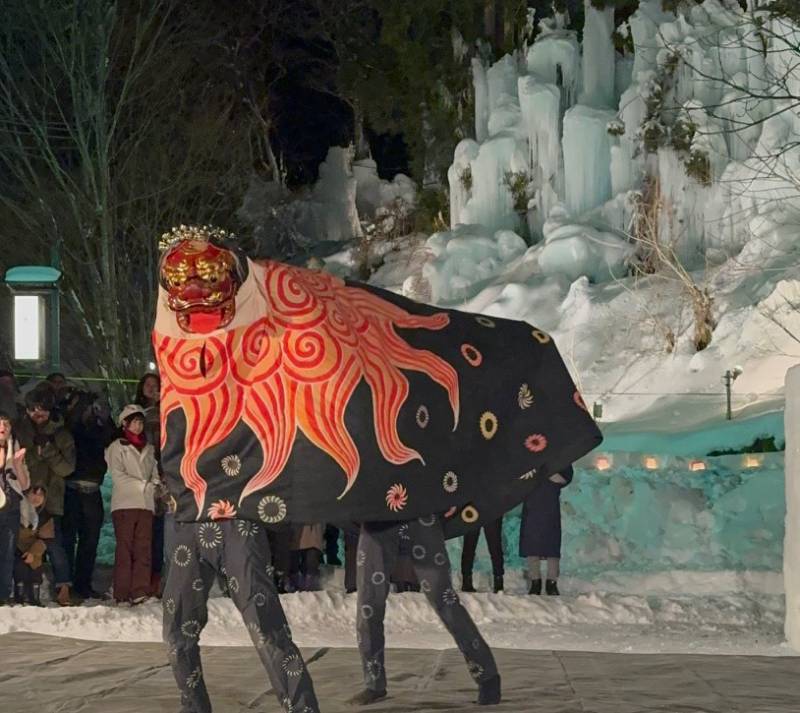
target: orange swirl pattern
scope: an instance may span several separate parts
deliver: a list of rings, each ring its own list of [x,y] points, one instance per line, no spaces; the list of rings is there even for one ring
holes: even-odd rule
[[[459,411],[459,379],[453,367],[430,351],[413,348],[396,334],[396,327],[440,330],[450,323],[446,312],[427,316],[413,315],[362,288],[350,287],[334,276],[272,262],[263,262],[268,314],[253,324],[228,331],[224,337],[176,338],[154,334],[154,344],[162,380],[162,448],[167,440],[167,417],[180,408],[187,418],[181,476],[194,496],[199,516],[203,511],[207,485],[196,467],[201,456],[208,449],[224,441],[241,421],[255,433],[263,451],[263,465],[244,486],[239,501],[271,484],[280,475],[289,458],[298,427],[312,443],[330,455],[343,470],[347,481],[341,497],[353,486],[359,471],[360,455],[344,421],[345,409],[362,378],[372,391],[374,432],[382,455],[390,463],[400,465],[423,457],[400,441],[396,421],[410,390],[402,369],[424,373],[446,390],[457,427]]]

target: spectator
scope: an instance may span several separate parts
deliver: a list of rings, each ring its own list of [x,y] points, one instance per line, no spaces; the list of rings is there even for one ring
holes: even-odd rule
[[[324,536],[325,544],[325,560],[328,565],[337,566],[337,567],[342,565],[339,555],[339,528],[330,524],[326,524]]]
[[[154,449],[147,441],[144,431],[145,425],[145,414],[142,406],[131,404],[124,407],[119,417],[119,424],[122,429],[122,436],[111,443],[106,451],[106,459],[112,478],[112,491],[111,506],[116,542],[113,582],[114,598],[118,604],[138,604],[146,600],[151,590],[151,569],[152,525],[156,487],[160,483]]]
[[[19,604],[26,603],[41,607],[40,590],[42,581],[43,557],[49,544],[53,540],[55,532],[52,517],[45,509],[46,489],[42,486],[34,486],[29,490],[23,503],[16,557],[14,565],[15,595],[15,602]]]
[[[161,435],[160,412],[160,392],[161,384],[159,375],[149,371],[141,377],[137,385],[136,394],[134,402],[144,409],[145,419],[145,434],[148,441],[154,448],[160,476],[162,475],[160,456]],[[151,561],[151,595],[160,596],[164,565],[165,527],[165,519],[168,509],[168,494],[163,485],[156,494],[153,521]]]
[[[52,517],[54,525],[54,538],[46,550],[53,570],[56,600],[62,607],[72,604],[70,571],[62,536],[62,521],[64,510],[64,479],[75,471],[75,448],[73,436],[59,423],[51,419],[51,412],[54,406],[54,393],[52,387],[45,382],[36,386],[25,398],[26,416],[16,429],[20,445],[26,449],[25,460],[33,486],[44,486],[46,490],[46,508]]]
[[[0,412],[8,414],[11,418],[12,423],[15,423],[25,416],[24,407],[18,402],[19,396],[19,388],[15,377],[13,373],[7,370],[0,370]]]
[[[490,555],[493,573],[493,590],[496,594],[504,589],[504,559],[502,539],[503,517],[500,518],[483,526],[483,530]],[[480,533],[480,527],[466,534],[463,539],[463,545],[461,561],[462,587],[462,592],[475,592],[472,576],[476,551]]]
[[[11,598],[12,580],[17,539],[20,523],[20,505],[23,498],[23,493],[30,485],[29,475],[25,463],[25,449],[20,449],[12,434],[11,416],[6,413],[0,413],[0,475],[0,605],[4,605]]]
[[[311,525],[301,525],[293,527],[293,535],[291,548],[292,552],[292,562],[291,566],[293,588],[297,591],[320,591],[320,566],[323,546],[324,524],[313,524]]]
[[[66,405],[65,424],[75,440],[76,463],[75,472],[65,479],[64,517],[62,524],[63,541],[75,593],[82,598],[103,598],[102,594],[95,591],[92,585],[92,579],[100,535],[104,519],[104,511],[101,488],[107,469],[104,452],[114,436],[114,428],[109,416],[108,409],[96,394],[72,390]]]
[[[52,387],[54,395],[54,406],[51,410],[51,420],[56,421],[63,421],[67,410],[67,406],[71,393],[70,386],[64,374],[60,372],[53,372],[46,377],[46,382]]]
[[[546,561],[546,575],[545,590],[548,595],[559,595],[557,583],[560,571],[561,529],[560,496],[561,489],[571,482],[573,475],[573,470],[571,466],[549,477],[524,502],[520,532],[519,555],[527,558],[530,580],[529,594],[536,595],[541,594],[542,588],[541,561]]]

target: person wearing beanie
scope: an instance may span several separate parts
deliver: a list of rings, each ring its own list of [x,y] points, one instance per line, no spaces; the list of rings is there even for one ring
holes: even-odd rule
[[[112,480],[111,510],[116,540],[115,559],[113,571],[113,592],[115,601],[121,605],[141,603],[147,599],[150,591],[152,535],[155,491],[160,482],[154,447],[148,442],[144,432],[145,422],[144,408],[135,404],[129,404],[123,408],[118,420],[123,435],[111,443],[105,453]]]
[[[55,398],[53,388],[48,382],[42,382],[25,396],[26,415],[17,426],[16,431],[20,446],[26,450],[25,462],[30,474],[31,485],[44,487],[47,493],[45,507],[52,516],[54,525],[54,537],[47,549],[47,555],[52,565],[56,600],[62,606],[70,606],[73,602],[71,590],[72,584],[69,564],[63,543],[62,522],[64,513],[65,479],[74,472],[76,464],[75,442],[73,436],[61,423],[52,418]]]

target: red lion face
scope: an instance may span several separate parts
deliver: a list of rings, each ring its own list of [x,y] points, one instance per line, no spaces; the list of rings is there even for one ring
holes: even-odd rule
[[[230,251],[203,240],[180,240],[164,254],[161,262],[160,279],[162,285],[168,294],[168,306],[175,313],[179,326],[185,331],[195,333],[206,333],[223,328],[231,322],[235,314],[235,298],[242,281],[242,275],[237,257]]]

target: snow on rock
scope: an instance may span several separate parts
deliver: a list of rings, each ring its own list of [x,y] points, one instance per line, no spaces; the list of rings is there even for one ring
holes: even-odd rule
[[[376,163],[372,158],[353,160],[352,171],[357,183],[356,204],[359,215],[363,218],[372,219],[379,208],[390,205],[400,199],[409,206],[413,206],[416,201],[416,188],[413,180],[404,174],[398,174],[390,181],[379,178]]]
[[[356,205],[357,182],[352,171],[352,149],[333,147],[329,149],[325,160],[319,167],[319,178],[312,190],[311,197],[312,205],[318,208],[299,221],[300,228],[306,235],[323,236],[325,240],[342,241],[361,235],[361,228]]]
[[[488,280],[525,252],[527,246],[522,238],[511,230],[500,230],[489,234],[482,226],[460,225],[454,230],[434,234],[427,241],[425,247],[431,259],[422,266],[422,274],[430,285],[432,302],[444,302],[460,300],[469,295],[477,284]]]
[[[595,282],[602,282],[617,277],[622,277],[626,271],[626,262],[633,254],[633,246],[628,242],[608,232],[604,232],[588,226],[575,224],[570,221],[567,213],[563,208],[551,210],[550,217],[543,227],[544,243],[537,254],[538,263],[542,272],[549,275],[562,274],[572,281],[584,276]]]

